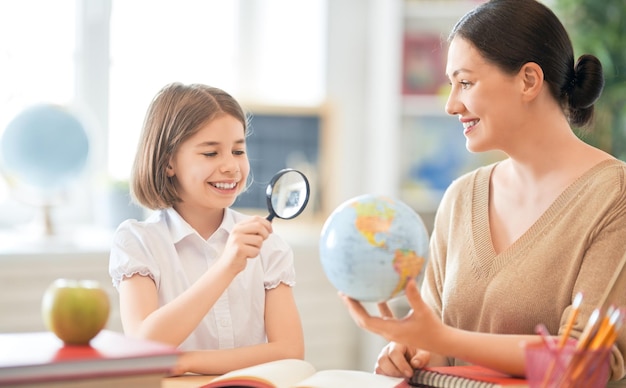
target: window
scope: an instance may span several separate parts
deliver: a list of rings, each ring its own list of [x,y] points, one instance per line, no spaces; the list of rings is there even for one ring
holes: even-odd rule
[[[105,112],[106,124],[97,126],[93,152],[96,156],[89,175],[53,214],[55,219],[71,224],[93,223],[97,217],[99,184],[106,179],[123,180],[128,178],[145,112],[152,98],[161,87],[173,81],[206,83],[227,90],[244,105],[316,106],[322,103],[325,94],[326,0],[232,0],[99,0],[0,0],[0,100],[0,132],[15,113],[35,101],[73,105],[79,93],[94,111]],[[35,209],[15,203],[4,180],[0,180],[0,228],[8,228],[32,219]],[[91,54],[110,59],[107,82],[84,82],[84,74],[94,74],[75,60],[85,53],[77,53],[77,42],[84,42]],[[107,33],[110,39],[94,39],[84,27],[93,23]],[[109,6],[112,12],[93,12]],[[105,65],[95,73],[108,72]]]
[[[182,1],[156,0],[113,1],[111,19],[111,50],[109,136],[108,170],[112,177],[119,179],[128,178],[144,116],[150,101],[161,87],[175,81],[186,83],[206,83],[229,91],[235,88],[237,40],[237,1],[210,1],[186,0]]]
[[[53,2],[45,0],[0,1],[0,79],[0,133],[5,128],[7,123],[23,108],[34,103],[45,102],[71,105],[74,93],[75,9],[75,0],[58,0]],[[8,227],[31,218],[34,209],[23,204],[15,205],[17,200],[10,195],[10,190],[4,179],[0,179],[0,227]]]
[[[323,0],[294,1],[286,0],[256,0],[224,1],[186,0],[182,1],[160,0],[114,0],[111,18],[111,75],[109,133],[109,172],[114,178],[127,179],[143,119],[151,99],[162,86],[173,81],[186,83],[199,82],[222,88],[231,94],[242,103],[290,105],[312,106],[321,103],[324,94],[325,34],[325,4]]]

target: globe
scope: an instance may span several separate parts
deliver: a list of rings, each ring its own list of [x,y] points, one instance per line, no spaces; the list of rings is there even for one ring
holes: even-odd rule
[[[429,234],[421,218],[414,210],[404,203],[391,197],[366,194],[355,197],[343,203],[333,211],[323,225],[319,244],[321,264],[325,274],[332,285],[338,290],[352,298],[364,302],[383,302],[401,296],[409,279],[413,278],[420,284],[423,278],[423,270],[427,261]]]
[[[7,125],[0,139],[0,153],[3,170],[10,180],[36,188],[42,193],[48,194],[65,187],[82,172],[86,165],[89,147],[88,136],[84,127],[77,117],[61,106],[50,104],[38,104],[29,107],[17,114]]]
[[[55,234],[51,218],[51,203],[82,173],[86,166],[89,152],[89,141],[87,133],[81,121],[67,109],[61,106],[52,104],[36,104],[23,109],[9,121],[0,137],[0,166],[16,198],[30,205],[36,205],[41,212],[40,228],[46,236]]]

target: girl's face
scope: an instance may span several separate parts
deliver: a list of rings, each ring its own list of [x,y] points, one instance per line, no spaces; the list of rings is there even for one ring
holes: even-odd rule
[[[175,184],[183,206],[187,209],[221,209],[231,206],[240,192],[244,189],[250,171],[250,167],[246,152],[244,126],[240,121],[229,115],[222,115],[204,125],[193,135],[182,143],[171,159],[167,172],[169,176],[175,176]]]
[[[446,110],[448,114],[458,116],[463,126],[463,132],[466,139],[466,148],[472,152],[479,152],[497,149],[505,151],[510,144],[515,144],[515,129],[519,128],[521,108],[520,87],[519,77],[505,73],[498,67],[488,62],[469,41],[457,36],[452,41],[449,48],[446,73],[451,83],[450,95],[446,104]]]

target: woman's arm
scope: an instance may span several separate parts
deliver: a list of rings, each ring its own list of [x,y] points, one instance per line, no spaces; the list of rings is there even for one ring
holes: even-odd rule
[[[343,298],[353,318],[360,327],[382,336],[387,340],[406,345],[410,348],[427,350],[431,352],[465,360],[470,363],[478,364],[516,376],[523,376],[525,372],[524,352],[523,343],[541,342],[540,336],[528,335],[507,335],[472,332],[456,329],[443,324],[427,305],[423,302],[414,281],[410,281],[406,289],[406,295],[412,309],[408,315],[400,319],[370,316],[360,303],[345,296]]]
[[[277,288],[266,290],[265,321],[268,343],[239,348],[218,350],[203,350],[187,352],[181,356],[175,374],[190,372],[204,374],[222,374],[232,370],[280,359],[291,358],[304,359],[304,341],[301,323],[291,287],[281,283]]]

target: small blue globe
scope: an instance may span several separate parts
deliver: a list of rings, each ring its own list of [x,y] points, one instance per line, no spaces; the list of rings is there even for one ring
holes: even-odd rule
[[[340,291],[354,299],[364,302],[383,302],[402,295],[409,279],[414,278],[419,284],[422,280],[428,254],[429,234],[420,216],[406,204],[394,198],[366,194],[351,199],[338,206],[327,219],[322,229],[320,240],[320,258],[323,269],[331,284]]]
[[[0,139],[0,152],[3,168],[9,177],[46,192],[51,192],[66,186],[80,174],[86,166],[89,150],[89,140],[85,128],[79,120],[65,108],[51,104],[40,104],[29,107],[18,114],[8,123]]]

